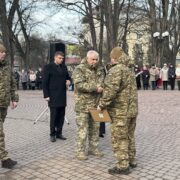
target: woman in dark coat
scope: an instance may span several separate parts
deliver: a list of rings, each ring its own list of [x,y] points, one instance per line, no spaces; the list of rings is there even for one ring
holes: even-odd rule
[[[169,81],[171,88],[171,90],[174,90],[175,84],[176,75],[175,72],[175,68],[171,63],[169,67],[168,74]]]
[[[54,62],[50,62],[49,64],[45,66],[43,74],[43,91],[45,100],[47,100],[50,108],[50,132],[51,142],[55,142],[57,137],[58,138],[63,140],[67,140],[66,139],[62,134],[62,130],[64,122],[65,111],[66,103],[66,89],[67,85],[70,85],[70,77],[68,73],[67,68],[63,62],[64,56],[63,52],[59,52],[59,51],[55,53],[54,58]]]
[[[149,85],[149,81],[150,75],[149,71],[146,66],[143,67],[142,78],[143,86],[144,90],[148,90]]]

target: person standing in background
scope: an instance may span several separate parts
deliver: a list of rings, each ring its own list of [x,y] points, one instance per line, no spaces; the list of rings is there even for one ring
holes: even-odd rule
[[[141,72],[140,74],[141,71],[138,65],[136,64],[134,68],[134,70],[136,77],[136,83],[138,91],[140,88],[141,90]]]
[[[40,67],[37,72],[36,75],[36,79],[37,89],[42,90],[42,81],[43,75],[42,68]]]
[[[142,78],[143,86],[144,90],[148,90],[149,86],[149,82],[150,74],[148,68],[147,70],[147,66],[143,66]]]
[[[20,76],[17,70],[15,68],[14,73],[14,77],[16,81],[17,88],[19,91],[19,84]]]
[[[168,72],[168,76],[170,85],[171,86],[171,90],[174,90],[175,86],[176,73],[174,72],[176,71],[175,67],[171,64],[170,64]]]
[[[163,67],[160,71],[160,79],[162,79],[163,85],[163,89],[166,90],[167,90],[168,84],[168,68],[166,62]]]
[[[180,64],[178,64],[176,68],[175,75],[176,73],[177,86],[178,84],[178,90],[180,90]]]
[[[27,86],[28,80],[29,79],[28,76],[27,72],[23,69],[22,69],[20,77],[22,85],[23,90],[27,90]]]
[[[160,75],[159,74],[159,73],[155,65],[156,64],[152,64],[152,65],[149,71],[150,75],[150,79],[152,90],[155,90],[156,88],[156,76]]]

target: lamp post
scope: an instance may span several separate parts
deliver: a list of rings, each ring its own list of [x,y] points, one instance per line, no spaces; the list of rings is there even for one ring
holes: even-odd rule
[[[166,45],[167,42],[169,47],[169,42],[167,41],[169,36],[169,32],[167,31],[166,31],[162,33],[158,32],[155,32],[153,35],[154,40],[155,44],[154,42],[155,47],[153,47],[154,52],[153,50],[154,55],[153,53],[155,59],[155,63],[158,67],[159,65],[160,67],[161,63],[165,63],[166,62],[162,62],[162,57],[167,57],[165,56],[164,55],[165,50],[164,52],[164,50],[167,45],[167,43]],[[167,61],[167,59],[163,59],[163,61]]]

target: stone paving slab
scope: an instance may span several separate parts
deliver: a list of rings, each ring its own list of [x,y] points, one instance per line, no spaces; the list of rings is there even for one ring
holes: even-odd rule
[[[144,91],[140,90],[138,94],[139,98],[139,113],[137,121],[136,138],[138,167],[132,171],[132,173],[127,176],[121,175],[112,176],[107,173],[107,169],[114,166],[116,161],[112,152],[109,128],[109,123],[106,127],[107,131],[105,138],[100,138],[100,147],[106,155],[100,159],[90,156],[87,161],[79,161],[74,158],[75,137],[76,133],[75,116],[73,109],[74,106],[73,93],[68,91],[68,104],[66,116],[70,123],[70,125],[65,124],[64,131],[64,135],[69,139],[65,142],[60,140],[55,143],[51,143],[49,140],[49,114],[46,112],[34,126],[33,122],[42,110],[48,105],[43,100],[41,91],[20,91],[20,100],[18,108],[14,110],[9,109],[9,113],[5,123],[6,145],[10,156],[18,161],[18,166],[12,170],[0,169],[0,180],[9,180],[14,179],[21,180],[41,180],[39,179],[49,180],[53,179],[60,180],[94,180],[121,180],[180,180],[180,125],[179,116],[180,118],[180,92],[176,90],[174,91],[165,91],[161,90],[153,91]]]

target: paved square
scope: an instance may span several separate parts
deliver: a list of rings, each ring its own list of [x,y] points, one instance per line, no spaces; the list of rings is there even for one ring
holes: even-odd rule
[[[19,107],[15,110],[10,109],[5,124],[6,146],[11,157],[19,162],[16,168],[12,170],[0,169],[0,180],[9,180],[13,179],[22,180],[74,180],[147,180],[180,180],[180,93],[178,90],[172,91],[168,90],[168,91],[159,90],[153,91],[144,91],[142,90],[138,92],[139,100],[139,113],[137,121],[136,137],[137,155],[138,167],[132,170],[132,173],[127,176],[121,175],[112,176],[107,173],[108,168],[113,167],[116,161],[112,152],[109,128],[109,124],[106,125],[107,132],[104,138],[100,138],[100,147],[106,156],[100,159],[90,156],[87,161],[79,161],[74,158],[74,152],[76,131],[75,118],[75,114],[73,110],[74,104],[73,93],[68,91],[68,106],[66,110],[66,116],[70,123],[69,125],[65,124],[63,133],[68,139],[64,141],[59,140],[55,143],[51,143],[49,139],[49,114],[45,113],[35,125],[33,123],[40,113],[48,106],[42,97],[42,91],[19,91],[20,97]]]

